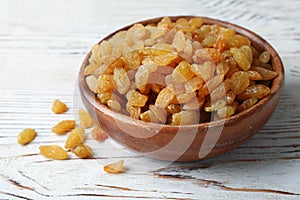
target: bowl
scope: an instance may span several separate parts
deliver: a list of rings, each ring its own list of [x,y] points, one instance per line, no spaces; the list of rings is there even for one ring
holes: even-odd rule
[[[123,114],[112,111],[106,106],[101,103],[89,89],[85,80],[84,71],[85,67],[89,64],[89,59],[91,52],[88,53],[84,60],[80,69],[78,80],[79,80],[79,89],[83,103],[92,117],[109,137],[118,143],[133,151],[145,156],[163,160],[174,161],[195,161],[215,157],[221,155],[234,149],[248,140],[264,126],[271,116],[276,107],[281,95],[284,78],[284,70],[282,62],[278,54],[268,42],[258,35],[251,31],[237,25],[223,21],[206,17],[202,17],[204,24],[217,24],[226,27],[234,28],[236,32],[247,37],[251,40],[252,45],[260,51],[267,50],[271,56],[271,62],[278,75],[272,82],[270,89],[270,94],[248,109],[223,120],[219,120],[192,125],[181,125],[177,126],[143,122],[144,121],[133,119]],[[151,23],[156,23],[160,21],[162,17],[137,22],[145,25]],[[126,30],[134,24],[132,24],[116,31],[110,34],[99,42],[108,39],[117,32],[122,30]],[[170,17],[172,21],[176,20],[183,17],[189,19],[196,16],[176,16]]]

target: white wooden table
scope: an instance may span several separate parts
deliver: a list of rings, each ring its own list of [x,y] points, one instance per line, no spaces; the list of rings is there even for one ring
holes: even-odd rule
[[[236,0],[184,0],[180,1],[170,0],[129,0],[125,1],[105,0],[98,1],[94,0],[79,1],[0,0],[0,199],[131,199],[135,198],[148,199],[300,199],[300,54],[300,1],[296,0],[275,1],[271,0],[260,1],[252,0],[240,1]],[[278,51],[285,65],[286,79],[283,95],[275,113],[265,127],[249,141],[235,150],[219,158],[193,163],[171,163],[145,158],[125,150],[108,140],[103,143],[98,143],[89,136],[87,142],[94,150],[94,159],[82,160],[74,157],[66,161],[53,161],[39,155],[39,146],[43,144],[63,144],[67,136],[55,136],[50,130],[55,123],[63,119],[74,118],[81,101],[78,95],[76,83],[77,72],[85,55],[91,47],[107,34],[116,29],[139,20],[164,15],[198,15],[217,18],[235,23],[253,30],[269,41]],[[17,134],[26,127],[36,128],[38,135],[31,145],[23,146],[17,144]],[[124,158],[127,169],[126,173],[116,175],[108,174],[103,171],[103,165]],[[57,116],[51,113],[51,104],[56,97],[64,101],[71,107],[66,114]]]

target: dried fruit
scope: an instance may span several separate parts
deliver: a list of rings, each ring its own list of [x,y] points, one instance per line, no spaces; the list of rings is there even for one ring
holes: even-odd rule
[[[252,98],[256,98],[260,99],[266,97],[270,92],[270,88],[266,86],[261,84],[257,84],[249,87],[245,89],[245,91],[238,95],[238,99],[243,100],[249,99]]]
[[[241,35],[235,34],[237,35],[234,35],[228,38],[227,41],[227,47],[229,48],[236,47],[238,48],[244,45],[250,46],[251,42],[250,41],[247,37]]]
[[[55,134],[61,135],[65,134],[71,130],[75,128],[76,124],[76,121],[74,120],[64,120],[60,122],[59,123],[52,127],[52,132],[57,133]]]
[[[253,60],[253,56],[252,51],[250,47],[246,45],[244,45],[239,48],[239,49],[247,58],[250,64],[251,64]]]
[[[148,110],[140,114],[140,117],[142,121],[146,122],[159,123],[160,121],[151,110]]]
[[[203,23],[203,19],[199,17],[194,17],[196,18],[191,18],[188,23],[189,23],[189,25],[193,27],[195,29],[201,27]]]
[[[133,49],[131,50],[125,54],[124,55],[124,60],[126,64],[129,68],[134,69],[138,67],[141,63],[142,59],[142,55],[140,50],[136,49]]]
[[[181,111],[181,109],[180,105],[176,104],[169,104],[171,105],[167,106],[166,110],[170,113],[173,114],[177,113]]]
[[[63,113],[67,111],[67,107],[66,104],[57,99],[53,102],[52,109],[52,110],[55,114],[59,114]]]
[[[106,74],[101,74],[103,75],[100,75],[98,79],[98,83],[96,91],[99,90],[98,94],[99,93],[112,92],[115,88],[116,82],[115,84],[114,77],[115,76],[108,74],[110,75]]]
[[[216,73],[219,75],[225,76],[229,70],[229,66],[226,62],[223,62],[219,63],[216,67]]]
[[[246,55],[239,49],[235,47],[233,48],[231,48],[230,51],[233,55],[234,60],[238,63],[239,67],[245,71],[248,71],[250,69],[251,65],[251,64]]]
[[[150,105],[150,110],[151,110],[155,117],[156,118],[161,122],[164,123],[166,122],[167,114],[165,109],[159,106],[152,105],[151,107]]]
[[[78,114],[79,114],[80,126],[84,128],[91,128],[94,124],[94,122],[92,118],[89,113],[85,110],[83,109],[79,109]]]
[[[128,103],[133,106],[139,107],[143,107],[146,103],[148,99],[148,97],[147,96],[140,93],[136,91],[132,90],[128,92],[126,96],[128,100]]]
[[[122,108],[120,103],[116,100],[108,100],[107,102],[107,106],[112,109],[112,110],[117,112],[121,111]]]
[[[199,64],[193,64],[191,67],[191,71],[201,78],[206,81],[212,78],[214,74],[215,68],[215,64],[213,62],[209,61],[207,61],[202,64],[198,65]]]
[[[266,69],[261,67],[252,67],[251,69],[259,73],[262,77],[261,81],[262,80],[271,80],[275,78],[278,74],[275,72],[271,70]]]
[[[99,99],[101,103],[106,104],[107,104],[107,101],[112,99],[113,96],[112,93],[106,92],[108,93],[103,93],[97,94],[97,98]]]
[[[256,71],[250,70],[246,72],[248,73],[247,74],[249,78],[251,81],[262,80],[263,78],[261,74]]]
[[[194,92],[192,93],[183,93],[177,96],[177,99],[180,104],[187,103],[191,101],[192,99],[196,97],[196,93]]]
[[[180,31],[176,32],[172,45],[177,51],[178,52],[180,52],[184,50],[185,46],[185,42],[186,42],[184,33],[182,32],[184,31],[178,30]]]
[[[167,87],[162,90],[161,91],[158,95],[156,99],[155,104],[156,106],[160,106],[164,108],[166,108],[175,97],[175,95],[171,89]]]
[[[139,67],[135,75],[135,84],[137,89],[139,89],[139,91],[143,92],[141,93],[145,92],[146,84],[148,83],[148,79],[150,74],[149,67],[149,65],[143,65]]]
[[[181,61],[173,71],[172,75],[174,80],[176,83],[180,83],[185,82],[191,79],[194,75],[192,71],[191,72],[191,67],[189,63],[186,61]]]
[[[197,113],[196,111],[192,111],[188,110],[190,111],[181,111],[172,115],[172,119],[171,124],[174,125],[184,125],[193,124],[197,124],[199,120],[198,119]]]
[[[215,102],[209,101],[208,101],[204,107],[204,109],[206,112],[210,112],[217,111],[226,105],[227,102],[225,100],[221,99],[222,100],[213,101]]]
[[[173,52],[171,53],[161,54],[154,57],[154,63],[159,66],[165,66],[170,65],[174,61],[179,58],[178,57],[177,53]]]
[[[201,97],[194,97],[193,99],[188,102],[184,104],[183,109],[186,110],[197,110],[201,109],[204,104],[205,100],[205,98]]]
[[[89,89],[95,93],[96,93],[97,89],[97,83],[98,85],[97,81],[98,81],[96,77],[92,75],[86,77],[86,82],[89,88]]]
[[[105,172],[110,173],[120,173],[124,172],[124,160],[119,160],[118,162],[110,164],[105,165],[103,169],[104,169]]]
[[[79,158],[84,159],[91,158],[93,154],[92,151],[92,150],[88,145],[80,144],[71,149],[72,153],[73,153]]]
[[[19,133],[18,138],[18,143],[24,145],[28,144],[36,137],[37,133],[34,129],[28,128],[27,128],[23,130]]]
[[[129,114],[131,117],[131,118],[135,119],[139,119],[139,117],[141,113],[141,109],[140,107],[132,106],[131,104],[127,103],[126,106],[126,110]]]
[[[148,24],[135,24],[127,30],[123,30],[115,34],[108,39],[94,46],[89,61],[89,65],[85,67],[86,82],[90,90],[94,92],[100,101],[115,111],[129,115],[133,118],[142,120],[146,122],[163,123],[178,125],[182,123],[191,123],[190,117],[197,113],[201,113],[201,118],[193,123],[206,122],[211,118],[218,119],[229,117],[241,110],[251,107],[255,99],[259,100],[269,94],[271,81],[278,75],[273,69],[270,54],[266,51],[261,52],[251,45],[251,41],[245,36],[239,34],[234,29],[215,24],[203,24],[202,18],[180,18],[173,22],[169,17],[165,17],[160,22]]]
[[[57,160],[64,160],[69,159],[69,157],[66,151],[61,147],[57,145],[44,145],[39,147],[40,151],[40,154],[48,158],[54,159]]]
[[[207,82],[206,83],[201,89],[199,89],[198,95],[202,97],[203,97],[213,92],[223,81],[223,76],[217,75],[215,76]]]
[[[129,89],[130,85],[130,81],[127,74],[126,70],[123,68],[115,68],[114,71],[114,80],[116,84],[116,88],[119,93],[121,94],[125,94]]]
[[[237,112],[242,112],[242,111],[247,109],[251,107],[257,103],[258,101],[258,99],[254,97],[255,98],[251,98],[247,99],[240,104],[237,108]]]
[[[184,83],[185,91],[189,93],[195,92],[195,91],[200,89],[204,84],[204,80],[202,78],[198,77],[194,77],[194,78]]]
[[[235,108],[232,106],[227,106],[220,108],[217,112],[218,116],[221,118],[227,118],[231,116],[235,113]]]
[[[105,141],[108,137],[102,130],[100,127],[96,126],[95,126],[91,132],[92,138],[100,142],[101,142]]]
[[[230,104],[234,103],[236,95],[234,92],[230,91],[229,90],[226,94],[226,104],[228,105],[232,105]]]
[[[231,77],[231,89],[235,94],[239,94],[241,93],[249,86],[250,82],[249,78],[247,73],[242,71],[241,71],[234,73]]]
[[[74,129],[73,129],[69,135],[66,141],[65,142],[65,148],[67,149],[71,149],[80,144],[84,144],[83,143],[85,140],[85,131],[82,127],[78,127]]]
[[[259,56],[259,60],[264,63],[268,63],[270,59],[270,57],[271,57],[269,52],[267,51],[262,52]]]

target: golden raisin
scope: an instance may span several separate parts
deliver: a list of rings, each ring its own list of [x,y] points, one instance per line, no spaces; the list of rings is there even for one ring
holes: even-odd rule
[[[237,47],[238,48],[244,45],[250,46],[251,42],[250,41],[247,37],[240,35],[236,34],[232,36],[227,39],[227,46],[229,49],[233,47]]]
[[[93,47],[88,66],[85,67],[86,82],[90,90],[94,92],[101,103],[119,112],[129,115],[133,118],[149,122],[175,124],[181,124],[181,117],[190,119],[189,114],[193,115],[193,112],[202,113],[205,117],[195,123],[207,121],[211,118],[218,119],[229,117],[235,114],[238,104],[244,105],[249,98],[262,98],[270,93],[270,88],[267,87],[278,74],[273,70],[270,53],[266,51],[260,52],[252,45],[249,38],[238,33],[232,28],[223,27],[217,24],[203,24],[202,18],[182,18],[172,21],[168,16],[157,23],[144,24],[135,24],[127,30],[123,30],[115,34],[108,39]]]
[[[139,89],[139,91],[143,93],[145,90],[145,88],[148,82],[148,80],[150,73],[149,69],[149,65],[143,65],[139,67],[135,75],[135,84],[137,89]]]
[[[122,68],[115,68],[114,71],[114,80],[116,84],[116,88],[119,93],[121,94],[125,94],[129,89],[130,85],[130,81],[127,74],[126,70]]]
[[[79,114],[80,126],[83,128],[91,128],[94,124],[94,122],[92,118],[89,113],[85,110],[83,109],[79,109],[78,114]]]
[[[102,93],[108,92],[112,92],[115,88],[116,83],[115,83],[113,75],[109,74],[104,74],[99,76],[98,81],[97,89],[99,89],[99,92]]]
[[[132,106],[131,104],[127,103],[126,106],[126,111],[130,114],[131,118],[135,119],[139,119],[139,117],[141,113],[141,109],[140,107]]]
[[[270,59],[270,57],[271,57],[269,52],[267,51],[265,51],[261,53],[259,57],[259,60],[264,63],[268,63]]]
[[[220,108],[217,112],[218,116],[221,118],[227,118],[233,115],[235,111],[234,107],[232,106],[227,106]]]
[[[30,128],[27,128],[23,130],[19,133],[18,138],[18,143],[24,145],[28,144],[35,138],[37,134],[35,130]]]
[[[246,55],[239,49],[235,47],[233,48],[231,48],[230,51],[233,55],[234,60],[238,63],[239,67],[245,71],[248,71],[250,69],[251,65],[251,64]]]
[[[183,109],[186,110],[196,110],[201,109],[204,104],[205,100],[205,98],[201,97],[194,97],[192,100],[184,104]]]
[[[266,86],[261,84],[257,84],[257,85],[250,86],[243,91],[242,93],[238,95],[238,99],[243,100],[249,99],[252,98],[256,98],[260,99],[266,97],[270,92],[270,88]]]
[[[67,149],[71,149],[78,145],[83,143],[85,140],[85,131],[82,127],[78,127],[74,129],[73,129],[69,135],[66,141],[65,142],[65,148]]]
[[[99,99],[101,103],[106,104],[108,100],[111,100],[113,96],[112,93],[99,93],[101,94],[97,94],[97,98]]]
[[[203,23],[203,19],[199,17],[194,17],[196,18],[191,18],[188,23],[189,23],[189,25],[195,28],[195,29],[201,27]]]
[[[90,90],[94,92],[95,94],[97,90],[97,86],[98,82],[97,84],[98,81],[96,77],[92,75],[86,77],[86,82]]]
[[[212,78],[214,74],[215,68],[215,64],[213,62],[209,61],[208,61],[201,64],[195,64],[191,65],[191,71],[195,74],[201,78],[206,81]]]
[[[247,74],[249,78],[251,81],[256,80],[262,80],[263,78],[261,74],[256,71],[250,70],[246,72],[248,73]]]
[[[261,81],[262,80],[271,80],[275,78],[278,74],[275,72],[271,70],[266,69],[261,67],[252,67],[251,69],[259,73],[262,77]]]
[[[198,123],[198,119],[197,112],[195,111],[190,110],[186,111],[181,111],[172,115],[172,120],[171,124],[174,125],[181,125],[194,124]]]
[[[124,59],[125,63],[129,68],[133,69],[138,67],[141,63],[142,59],[142,55],[140,51],[141,50],[134,50],[136,49],[132,50],[128,52],[124,55]]]
[[[176,104],[169,104],[171,105],[167,106],[166,110],[170,113],[173,114],[177,113],[181,111],[181,109],[180,105]]]
[[[231,89],[235,94],[239,94],[241,93],[249,86],[250,82],[249,78],[247,73],[242,71],[241,71],[234,73],[231,77]]]
[[[120,103],[116,100],[108,100],[107,102],[107,106],[112,109],[112,110],[117,112],[121,111],[122,108]]]
[[[254,97],[255,98],[250,98],[245,100],[238,106],[237,111],[238,112],[240,112],[249,108],[256,104],[258,101],[258,99]]]
[[[190,93],[194,92],[199,89],[204,85],[204,80],[201,78],[197,76],[198,77],[195,77],[188,81],[184,83],[184,85],[186,92]]]
[[[164,108],[166,108],[174,98],[175,96],[175,95],[171,89],[167,87],[163,89],[162,89],[158,95],[156,99],[155,104],[156,106],[160,106]]]
[[[150,110],[152,111],[154,115],[160,122],[164,123],[166,122],[167,114],[165,109],[159,106],[152,105],[151,107],[150,105]]]
[[[172,75],[175,82],[180,83],[185,82],[191,79],[194,75],[192,71],[191,70],[191,66],[187,61],[183,61],[179,63],[173,71]]]
[[[226,105],[226,101],[222,99],[212,102],[213,101],[208,101],[204,107],[204,109],[206,112],[210,112],[219,110],[220,109]]]
[[[128,103],[133,106],[139,107],[143,107],[146,103],[148,99],[148,97],[147,96],[140,93],[136,91],[132,90],[128,92],[126,96],[128,100]]]
[[[52,128],[52,132],[53,132],[60,135],[66,134],[66,133],[75,128],[76,124],[76,121],[74,120],[64,120],[60,122],[53,127]]]
[[[183,32],[183,31],[180,30],[176,32],[172,45],[177,51],[178,52],[180,52],[184,50],[186,41],[185,36]]]
[[[54,159],[57,160],[64,160],[69,159],[69,157],[66,151],[61,147],[57,145],[44,145],[39,147],[40,151],[40,154],[48,158]]]
[[[72,149],[71,151],[79,158],[84,159],[91,158],[93,154],[92,151],[92,150],[88,145],[80,144],[78,145],[73,148]]]
[[[151,110],[148,110],[140,114],[140,117],[142,121],[146,122],[159,123],[160,121]]]
[[[59,114],[63,113],[67,111],[67,107],[66,104],[57,99],[53,102],[52,109],[52,110],[55,114]]]
[[[115,163],[105,165],[103,169],[104,169],[105,172],[110,173],[120,173],[124,172],[124,160],[121,160]]]

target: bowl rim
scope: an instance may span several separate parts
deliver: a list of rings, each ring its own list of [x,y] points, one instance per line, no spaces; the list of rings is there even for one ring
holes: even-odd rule
[[[80,68],[78,76],[78,86],[82,97],[84,97],[93,108],[95,110],[99,111],[108,115],[116,120],[122,121],[123,123],[134,124],[140,126],[145,126],[151,128],[156,127],[161,129],[162,128],[176,129],[181,128],[208,128],[214,126],[218,126],[222,125],[226,126],[242,120],[246,119],[248,115],[252,115],[257,110],[262,109],[263,105],[270,101],[275,94],[283,87],[284,79],[284,69],[282,61],[279,55],[275,49],[271,46],[272,45],[259,35],[252,31],[248,29],[238,25],[225,21],[213,18],[201,16],[191,15],[180,15],[176,16],[163,16],[154,18],[146,19],[132,23],[126,26],[119,28],[101,39],[98,43],[99,44],[104,40],[111,38],[115,34],[120,31],[129,29],[133,25],[139,23],[143,24],[156,23],[165,17],[169,17],[173,21],[182,18],[191,19],[189,18],[199,17],[203,19],[203,24],[210,24],[208,25],[217,24],[229,28],[234,28],[237,33],[248,37],[250,40],[252,45],[259,48],[263,50],[267,50],[271,53],[272,64],[276,63],[276,65],[272,65],[274,69],[279,75],[273,79],[270,89],[270,94],[262,99],[253,106],[247,109],[228,118],[218,120],[214,121],[206,122],[195,124],[183,125],[179,125],[161,124],[149,122],[145,122],[141,120],[131,118],[131,117],[121,113],[113,111],[103,104],[100,101],[95,95],[88,87],[85,78],[88,76],[83,74],[85,68],[89,63],[88,59],[90,58],[91,54],[91,49],[87,54],[84,59]],[[253,38],[255,38],[255,42],[260,44],[253,45]],[[252,36],[250,39],[248,36]],[[260,47],[263,46],[263,49]]]

